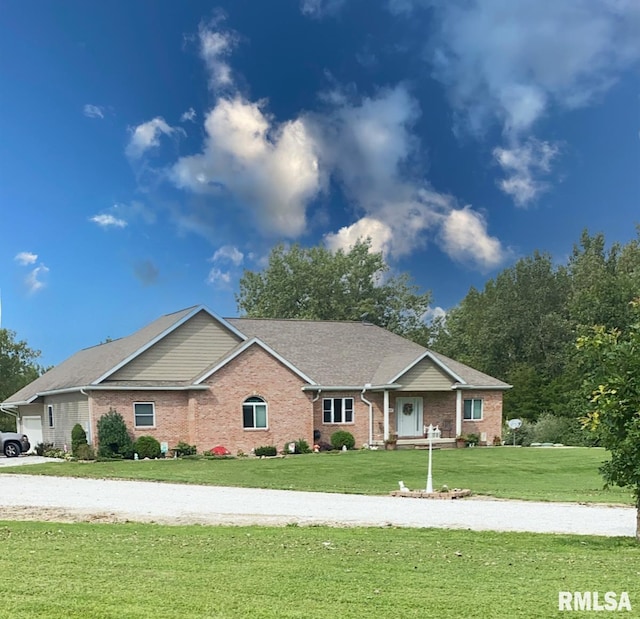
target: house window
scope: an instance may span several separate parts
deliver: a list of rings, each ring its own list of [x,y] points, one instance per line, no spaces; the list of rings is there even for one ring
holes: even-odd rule
[[[48,425],[50,428],[54,428],[54,410],[52,405],[48,405],[47,407]]]
[[[353,398],[325,398],[323,401],[323,423],[328,424],[353,423],[353,418],[354,402]]]
[[[243,404],[242,410],[243,412],[243,427],[246,429],[267,429],[267,404],[262,398],[254,396],[246,399]]]
[[[482,420],[483,403],[483,399],[464,399],[464,414],[463,416],[464,420]]]
[[[135,427],[155,427],[155,407],[153,402],[142,402],[140,403],[134,403],[134,411]]]

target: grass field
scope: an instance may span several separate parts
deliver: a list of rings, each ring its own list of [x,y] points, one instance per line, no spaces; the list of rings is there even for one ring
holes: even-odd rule
[[[220,527],[166,527],[153,525],[59,524],[0,522],[2,597],[0,616],[15,619],[64,617],[70,619],[256,618],[331,617],[546,618],[558,615],[558,591],[573,591],[628,592],[635,617],[640,608],[640,547],[631,539],[402,529],[372,529]]]
[[[400,450],[396,451],[362,451],[301,455],[275,459],[183,460],[133,461],[82,463],[57,463],[1,469],[6,473],[61,475],[81,477],[133,479],[216,485],[366,494],[385,494],[398,488],[398,481],[402,480],[411,489],[426,487],[427,452],[423,450]],[[540,448],[490,448],[438,450],[433,453],[433,476],[435,489],[445,483],[450,487],[470,488],[474,493],[502,498],[533,500],[632,504],[631,492],[617,488],[605,490],[597,469],[606,458],[605,450],[594,448],[542,449]]]

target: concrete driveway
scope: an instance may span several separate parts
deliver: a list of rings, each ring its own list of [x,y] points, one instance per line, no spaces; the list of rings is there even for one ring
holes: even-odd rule
[[[0,467],[6,467],[21,466],[33,464],[40,464],[48,462],[64,462],[63,460],[55,458],[47,458],[42,456],[32,455],[24,455],[13,458],[8,458],[3,455],[0,458]]]
[[[439,500],[286,491],[173,484],[150,482],[103,480],[4,474],[0,478],[2,486],[0,497],[0,518],[83,521],[118,521],[125,520],[174,524],[239,524],[282,525],[293,523],[304,525],[320,524],[335,526],[394,526],[424,528],[462,528],[474,530],[523,531],[550,533],[568,533],[607,536],[635,536],[635,508],[625,507],[479,499]]]

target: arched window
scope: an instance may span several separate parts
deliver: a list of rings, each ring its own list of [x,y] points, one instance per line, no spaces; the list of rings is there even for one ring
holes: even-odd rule
[[[243,406],[243,427],[246,429],[267,429],[267,404],[262,398],[255,396],[245,399]]]

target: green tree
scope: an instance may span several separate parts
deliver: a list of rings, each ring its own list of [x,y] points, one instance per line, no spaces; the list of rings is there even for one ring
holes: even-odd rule
[[[107,413],[101,416],[97,423],[97,430],[99,447],[98,452],[101,457],[110,458],[118,457],[129,458],[133,457],[133,444],[125,423],[123,418],[115,409],[110,409]]]
[[[548,389],[549,385],[563,374],[568,350],[575,338],[567,316],[566,303],[569,290],[569,282],[566,269],[556,266],[549,255],[536,252],[531,256],[520,259],[515,265],[502,271],[496,278],[488,281],[481,292],[473,288],[456,308],[452,309],[437,330],[433,345],[435,349],[512,384],[515,388],[505,395],[505,413],[535,419],[541,412],[553,410],[554,404],[553,390]]]
[[[34,380],[42,373],[42,369],[36,362],[41,353],[28,347],[27,342],[16,340],[16,332],[5,329],[0,329],[0,403]],[[15,430],[15,418],[0,411],[0,430]]]
[[[631,305],[635,320],[625,331],[601,326],[593,327],[588,334],[579,337],[577,345],[583,357],[583,364],[586,378],[585,385],[589,398],[590,409],[585,419],[586,425],[604,448],[610,452],[611,458],[600,469],[606,484],[632,488],[636,502],[637,514],[636,538],[640,542],[640,299],[636,299]]]
[[[432,295],[428,292],[420,294],[407,275],[390,276],[382,252],[371,252],[371,241],[367,239],[356,243],[349,251],[338,250],[334,253],[322,246],[304,248],[297,244],[288,248],[281,244],[271,250],[268,264],[262,272],[244,271],[236,298],[239,311],[249,317],[263,318],[335,320],[365,320],[423,344],[429,343],[430,329],[424,318],[429,308]]]

